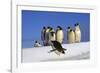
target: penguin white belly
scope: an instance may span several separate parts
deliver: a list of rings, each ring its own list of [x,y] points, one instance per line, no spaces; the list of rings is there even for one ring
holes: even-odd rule
[[[80,42],[81,40],[81,32],[79,31],[75,31],[75,42]]]
[[[57,38],[55,39],[59,42],[62,43],[63,41],[64,36],[63,31],[58,31],[56,35]]]
[[[56,39],[55,33],[52,37],[50,34],[49,39],[51,41],[55,41]]]
[[[74,32],[69,32],[67,36],[68,36],[68,43],[74,43],[75,41],[75,36]]]

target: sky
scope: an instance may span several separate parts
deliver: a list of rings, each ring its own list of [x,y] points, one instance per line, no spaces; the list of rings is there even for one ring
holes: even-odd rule
[[[86,42],[90,41],[90,14],[88,13],[80,13],[76,12],[78,13],[72,12],[56,12],[40,11],[26,10],[22,10],[22,48],[32,48],[34,44],[34,40],[35,42],[36,40],[40,42],[41,44],[41,31],[44,25],[45,27],[50,26],[54,28],[56,31],[57,26],[59,26],[59,25],[63,28],[64,34],[65,44],[67,41],[67,27],[69,26],[73,28],[74,30],[74,25],[75,23],[79,23],[80,24],[81,34],[82,35],[81,42]]]

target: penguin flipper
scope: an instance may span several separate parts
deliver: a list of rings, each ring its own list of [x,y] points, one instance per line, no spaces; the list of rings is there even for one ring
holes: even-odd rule
[[[56,51],[58,49],[54,49],[52,50],[51,50],[47,53],[50,53]]]

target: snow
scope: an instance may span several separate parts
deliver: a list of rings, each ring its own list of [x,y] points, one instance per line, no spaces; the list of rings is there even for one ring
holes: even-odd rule
[[[51,61],[55,61],[59,60],[57,61],[62,60],[78,60],[89,59],[90,57],[90,43],[88,42],[83,42],[81,43],[66,44],[62,44],[62,46],[66,49],[68,50],[64,52],[67,54],[62,54],[58,55],[54,52],[48,53],[51,49],[52,51],[52,47],[51,46],[41,47],[32,48],[22,49],[22,62],[26,63],[27,62],[38,62]]]

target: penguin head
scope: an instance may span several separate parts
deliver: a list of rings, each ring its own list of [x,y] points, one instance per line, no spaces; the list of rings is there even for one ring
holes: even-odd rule
[[[66,52],[62,51],[63,54],[66,54],[64,53]]]
[[[54,29],[50,27],[51,28],[49,28],[51,32],[52,30]]]
[[[43,29],[46,29],[46,27],[43,27]]]
[[[79,23],[77,23],[76,22],[75,27],[79,26]]]
[[[61,26],[57,26],[57,28],[58,30],[62,30]]]
[[[70,29],[72,28],[68,26],[67,28]]]
[[[49,25],[46,29],[46,33],[48,33],[49,32],[51,27]]]
[[[70,29],[70,33],[71,32],[74,30]]]
[[[36,40],[35,43],[38,43]]]
[[[76,23],[75,25],[75,29],[79,30],[80,28],[80,27],[79,23]]]
[[[77,26],[75,23],[74,26]]]
[[[50,29],[52,27],[48,26],[47,29]]]
[[[55,32],[55,30],[51,27],[50,26],[49,32]]]

